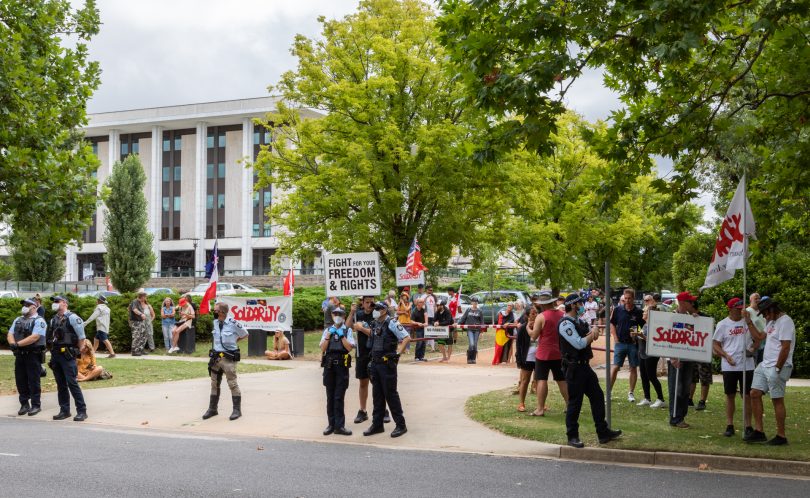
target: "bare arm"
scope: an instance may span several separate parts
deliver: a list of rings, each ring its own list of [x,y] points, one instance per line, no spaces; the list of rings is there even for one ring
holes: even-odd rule
[[[722,347],[721,343],[715,340],[713,343],[713,351],[716,356],[723,358],[725,358],[728,363],[733,366],[736,364],[733,359]]]
[[[542,314],[538,314],[536,318],[532,329],[528,332],[532,340],[536,340],[540,335],[544,326],[545,322],[545,318]]]

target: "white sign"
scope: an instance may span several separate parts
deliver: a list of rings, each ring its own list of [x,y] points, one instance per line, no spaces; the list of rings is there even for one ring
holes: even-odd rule
[[[405,267],[396,267],[396,283],[397,287],[414,286],[425,283],[425,278],[424,271],[420,271],[417,275],[412,274],[407,271]]]
[[[253,297],[247,298],[240,298],[228,296],[224,296],[217,299],[217,303],[226,303],[229,308],[228,316],[238,321],[247,329],[257,329],[273,331],[278,330],[291,331],[293,323],[292,312],[292,296],[281,296],[257,298]]]
[[[323,255],[326,296],[378,296],[381,292],[381,284],[379,254],[374,252],[366,253],[328,254]]]
[[[428,326],[424,328],[424,337],[434,339],[445,339],[449,338],[449,326]]]
[[[707,363],[711,362],[714,325],[714,321],[711,317],[707,317],[658,311],[650,311],[647,336],[647,355],[652,356],[674,358]]]

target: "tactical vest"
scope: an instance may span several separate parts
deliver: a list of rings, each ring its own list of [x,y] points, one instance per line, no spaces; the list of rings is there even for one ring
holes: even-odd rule
[[[347,333],[348,329],[344,326],[337,328],[332,325],[329,329],[329,341],[326,352],[328,354],[338,355],[343,355],[348,354],[348,350],[344,347],[342,340],[338,336],[333,334],[339,330],[343,330],[344,336],[345,337]]]
[[[395,334],[389,330],[389,325],[391,320],[388,316],[383,322],[375,321],[373,325],[371,338],[372,344],[371,343],[372,356],[379,357],[391,354],[395,354],[397,348],[398,340]]]
[[[79,339],[77,334],[70,323],[69,318],[73,313],[67,312],[60,318],[57,314],[53,317],[51,322],[52,328],[52,344],[56,346],[64,347],[62,346],[78,347]]]
[[[568,342],[561,334],[559,338],[560,349],[564,360],[570,363],[586,360],[593,358],[593,353],[590,344],[580,350],[577,349]],[[576,326],[576,331],[580,337],[585,337],[589,332],[589,326],[583,321],[579,319],[574,320],[567,315],[561,319],[560,324],[564,319],[571,322]]]
[[[20,317],[16,322],[13,334],[16,343],[30,336],[32,333],[34,327],[35,321],[38,317],[38,316],[26,318]],[[19,351],[31,351],[38,347],[36,344],[31,344],[27,346],[19,347]]]

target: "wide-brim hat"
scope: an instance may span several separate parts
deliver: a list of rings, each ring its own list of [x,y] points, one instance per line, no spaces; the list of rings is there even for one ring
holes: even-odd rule
[[[553,303],[557,301],[557,298],[553,296],[550,292],[542,292],[538,294],[537,299],[538,303],[544,305]]]

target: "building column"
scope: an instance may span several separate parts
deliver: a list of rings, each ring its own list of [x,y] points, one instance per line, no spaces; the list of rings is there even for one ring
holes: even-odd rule
[[[253,182],[253,122],[251,118],[244,118],[242,125],[243,132],[242,137],[242,154],[245,165],[242,172],[242,214],[241,265],[242,269],[252,272],[252,263],[253,257],[251,244],[252,232],[253,207],[252,203],[254,187]]]
[[[77,246],[74,244],[70,244],[66,246],[65,281],[76,281],[80,280],[77,258]]]
[[[152,173],[151,177],[152,181],[152,197],[149,201],[149,218],[153,237],[152,250],[155,256],[154,272],[159,272],[161,267],[160,243],[162,220],[161,200],[162,196],[162,143],[163,127],[159,126],[153,126],[151,131],[152,137],[151,163],[152,167]]]
[[[198,122],[196,126],[196,170],[195,193],[195,225],[194,236],[199,242],[194,259],[194,270],[199,271],[205,269],[205,256],[206,214],[206,182],[207,147],[206,143],[207,135],[207,123],[203,122]]]
[[[112,173],[113,167],[116,162],[120,161],[120,130],[112,129],[109,133],[109,144],[108,157],[110,172],[110,176]]]

